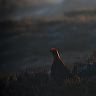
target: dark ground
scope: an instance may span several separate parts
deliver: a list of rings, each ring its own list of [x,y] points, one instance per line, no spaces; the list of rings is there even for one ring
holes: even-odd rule
[[[12,75],[8,77],[4,78],[1,78],[0,81],[0,94],[1,94],[0,96],[96,96],[96,78],[92,79],[94,78],[85,79],[87,78],[80,79],[80,77],[76,76],[73,77],[69,79],[68,78],[61,83],[61,84],[50,79],[50,78],[49,74],[44,72],[42,73],[29,73],[23,72],[25,73],[20,73],[17,75]]]

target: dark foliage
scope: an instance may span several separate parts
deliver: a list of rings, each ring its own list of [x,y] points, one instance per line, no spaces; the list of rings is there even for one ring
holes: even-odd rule
[[[68,79],[70,78],[65,79],[63,83],[61,84],[57,82],[51,80],[50,75],[47,73],[30,73],[24,72],[26,73],[21,73],[18,75],[13,75],[5,78],[1,78],[0,81],[0,96],[96,96],[96,83],[95,76],[89,79],[88,78],[80,79],[80,77],[79,76],[75,76],[75,74],[72,78]]]

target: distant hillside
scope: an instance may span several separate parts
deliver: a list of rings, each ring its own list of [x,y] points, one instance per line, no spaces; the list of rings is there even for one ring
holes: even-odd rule
[[[57,15],[57,19],[51,20],[45,16],[41,16],[41,17],[37,19],[35,17],[35,19],[32,17],[31,16],[26,18],[24,18],[20,21],[23,21],[23,24],[30,24],[28,25],[33,24],[33,25],[36,24],[34,25],[40,24],[44,24],[45,26],[45,22],[47,24],[51,23],[49,24],[54,24],[59,23],[63,21],[66,22],[64,21],[68,22],[66,21],[70,22],[68,21],[72,22],[71,21],[76,22],[80,21],[78,22],[83,22],[96,21],[96,10],[82,10],[80,11],[73,11],[64,13],[64,15],[59,17]]]
[[[52,26],[63,23],[64,22],[68,23],[67,22],[71,23],[72,22],[77,23],[75,22],[83,23],[81,22],[85,23],[83,22],[87,23],[93,21],[91,22],[95,22],[96,20],[96,10],[83,10],[81,11],[73,11],[64,13],[64,16],[60,17],[57,17],[62,19],[53,20],[50,20],[46,17],[41,17],[37,19],[35,17],[35,19],[31,16],[24,18],[23,18],[20,20],[9,20],[1,21],[0,23],[0,27],[5,29],[6,28],[11,28],[9,27],[13,28],[22,27],[27,28],[31,28],[40,27],[40,28],[45,26],[48,25],[49,26],[54,25]]]
[[[68,12],[64,13],[64,16],[65,20],[78,22],[78,21],[81,22],[83,22],[96,21],[96,10],[82,10],[80,11],[76,11]]]
[[[73,16],[77,16],[81,15],[86,16],[94,16],[95,15],[96,17],[96,10],[82,10],[78,11],[67,12],[63,15],[70,17]]]

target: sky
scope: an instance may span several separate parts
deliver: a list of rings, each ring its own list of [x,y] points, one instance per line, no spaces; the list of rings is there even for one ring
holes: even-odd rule
[[[2,13],[1,17],[6,18],[8,17],[13,18],[11,17],[19,19],[20,18],[27,16],[39,17],[40,16],[53,16],[53,17],[57,15],[63,15],[65,11],[79,10],[86,9],[94,9],[96,5],[96,0],[0,0],[0,12],[2,12]]]

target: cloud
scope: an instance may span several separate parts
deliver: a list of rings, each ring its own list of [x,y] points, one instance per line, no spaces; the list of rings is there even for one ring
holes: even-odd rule
[[[78,10],[87,9],[91,9],[95,8],[96,4],[96,0],[66,0],[64,3],[64,5],[65,11]]]
[[[40,3],[45,4],[43,3],[55,4],[61,3],[65,0],[21,0],[21,1],[31,4],[42,4]]]
[[[64,0],[45,0],[48,2],[46,3],[56,4],[64,2]]]
[[[3,17],[0,19],[5,18],[10,18],[8,17],[12,18],[12,16],[15,18],[20,17],[21,19],[23,15],[23,17],[25,16],[32,15],[36,17],[41,16],[55,16],[59,14],[59,15],[61,14],[62,16],[65,11],[78,10],[87,9],[91,9],[95,8],[96,4],[96,0],[1,0],[0,3],[1,7],[0,5],[0,13],[2,13],[0,17]],[[2,3],[3,1],[3,5]]]

